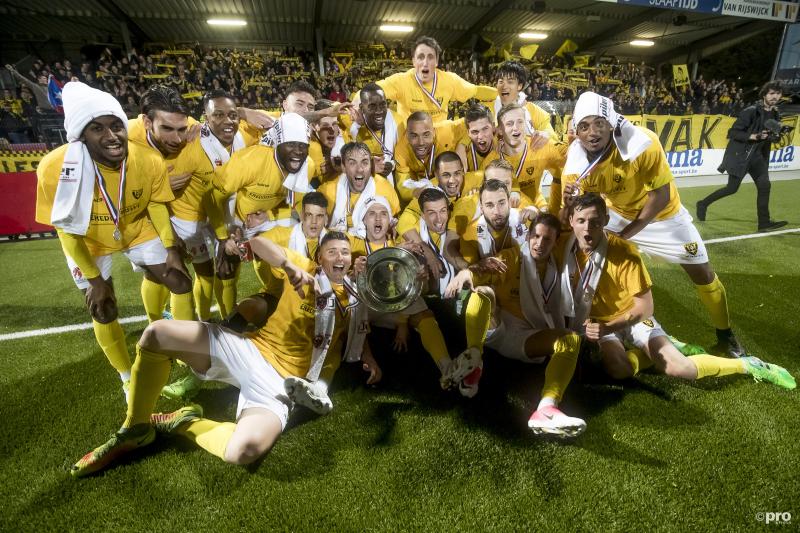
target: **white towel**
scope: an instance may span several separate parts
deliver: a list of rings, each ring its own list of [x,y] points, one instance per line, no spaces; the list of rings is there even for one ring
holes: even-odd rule
[[[576,103],[572,119],[574,128],[584,118],[588,116],[600,116],[607,120],[614,128],[612,138],[623,160],[627,161],[635,159],[648,148],[652,141],[642,128],[634,125],[622,115],[616,112],[611,100],[592,92],[586,92],[581,94]],[[583,175],[593,163],[589,163],[587,154],[579,140],[574,139],[568,150],[566,163],[562,175]]]
[[[305,377],[311,381],[317,381],[322,368],[331,342],[336,320],[336,308],[340,305],[327,276],[320,267],[315,277],[319,288],[316,298],[315,327],[310,367]],[[349,296],[349,303],[342,311],[342,315],[349,315],[347,343],[342,357],[348,362],[352,362],[360,360],[366,335],[369,331],[368,314],[366,306],[359,301],[355,285],[345,276],[344,284]]]
[[[419,221],[420,227],[419,233],[422,241],[432,249],[443,266],[445,271],[443,276],[439,280],[440,297],[444,298],[445,290],[456,274],[454,267],[446,259],[444,253],[446,245],[446,240],[447,232],[440,235],[440,241],[438,246],[432,241],[426,222],[421,217]]]
[[[490,228],[483,215],[481,215],[477,224],[477,237],[479,246],[479,250],[481,259],[497,255],[504,247],[504,241],[497,246],[491,234]],[[520,221],[520,214],[519,210],[511,207],[510,211],[508,225],[508,233],[506,233],[504,239],[513,239],[519,247],[527,241],[528,227]]]
[[[64,159],[54,199],[51,215],[51,224],[67,233],[78,235],[86,235],[90,220],[93,203],[95,180],[94,164],[88,151],[83,142],[75,141],[69,143]]]
[[[293,225],[288,244],[288,248],[300,254],[309,259],[314,260],[314,257],[309,257],[309,253],[307,239],[303,231],[302,223],[297,223]],[[323,227],[318,238],[318,242],[326,234],[326,230]]]
[[[308,144],[311,134],[310,126],[306,120],[297,113],[284,113],[262,137],[260,144],[275,148],[275,160],[278,164],[277,147],[282,144],[290,142],[298,142]],[[287,189],[287,205],[294,206],[294,192],[305,194],[314,190],[309,185],[308,170],[308,156],[297,172],[288,174],[283,181],[283,187]]]
[[[561,272],[561,279],[562,315],[570,318],[569,328],[579,333],[584,331],[583,323],[589,316],[594,295],[604,268],[608,247],[608,239],[604,236],[603,240],[592,253],[583,270],[574,291],[571,284],[571,277],[577,276],[579,270],[575,254],[577,246],[576,238],[574,234],[566,242],[566,260]]]
[[[95,118],[111,115],[120,119],[127,130],[128,126],[127,118],[119,102],[109,93],[95,89],[81,82],[69,82],[63,86],[62,95],[64,114],[64,128],[66,132],[67,142],[73,142],[80,138],[86,126]]]
[[[525,242],[521,247],[522,259],[522,270],[520,278],[520,301],[523,314],[526,320],[535,330],[564,328],[564,318],[561,314],[560,279],[558,270],[554,257],[550,256],[546,269],[544,283],[539,277],[537,266],[530,252],[529,242]]]
[[[205,153],[215,168],[222,166],[229,161],[232,152],[235,152],[245,147],[245,142],[239,130],[234,137],[231,148],[231,153],[227,149],[213,133],[207,123],[201,126],[200,135],[200,143]]]
[[[353,226],[347,230],[351,233],[362,239],[367,239],[367,235],[366,226],[364,220],[370,208],[377,204],[383,206],[386,210],[388,214],[388,222],[391,228],[392,218],[392,214],[390,205],[385,197],[378,195],[366,196],[363,192],[353,209],[352,222]]]
[[[330,230],[348,231],[347,217],[350,205],[350,190],[348,178],[345,174],[341,174],[337,182],[335,203],[331,219],[328,226]],[[359,210],[360,205],[369,198],[375,196],[376,187],[374,178],[369,176],[367,184],[362,192],[353,209],[353,213]]]

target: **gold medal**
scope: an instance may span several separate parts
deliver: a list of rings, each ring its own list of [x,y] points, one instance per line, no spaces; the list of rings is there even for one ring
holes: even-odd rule
[[[120,231],[118,227],[114,229],[113,236],[113,237],[115,241],[120,241],[122,236]]]

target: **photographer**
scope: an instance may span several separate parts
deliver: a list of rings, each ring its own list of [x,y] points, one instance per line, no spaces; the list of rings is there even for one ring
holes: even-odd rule
[[[708,207],[714,202],[722,198],[736,193],[745,175],[749,173],[755,183],[757,191],[758,231],[763,232],[775,230],[786,225],[787,221],[774,221],[770,219],[769,210],[770,183],[768,172],[768,165],[771,143],[779,140],[781,132],[779,112],[776,107],[782,95],[782,89],[779,82],[773,81],[765,83],[758,94],[762,102],[744,109],[728,132],[729,143],[724,154],[723,161],[718,170],[729,174],[727,186],[719,189],[696,203],[697,219],[705,221]]]

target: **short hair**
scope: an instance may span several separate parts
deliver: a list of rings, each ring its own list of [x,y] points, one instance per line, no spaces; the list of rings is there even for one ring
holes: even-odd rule
[[[438,42],[433,37],[427,36],[420,36],[415,42],[412,51],[412,55],[415,54],[417,48],[421,45],[425,45],[431,48],[435,51],[437,60],[441,59],[442,53],[442,49]]]
[[[359,95],[362,102],[366,97],[366,93],[372,93],[383,92],[383,90],[378,84],[373,82],[369,82],[360,89]]]
[[[607,215],[607,207],[604,199],[599,194],[591,192],[587,192],[575,198],[570,206],[569,213],[571,217],[575,211],[580,211],[587,208],[595,207],[602,216]]]
[[[317,249],[317,253],[328,241],[336,240],[340,240],[350,242],[350,240],[347,235],[343,232],[339,231],[328,231],[322,238]]]
[[[763,99],[769,91],[777,91],[783,94],[783,87],[780,81],[774,80],[766,83],[762,86],[759,92],[759,97]]]
[[[486,118],[490,123],[493,123],[493,118],[491,113],[487,107],[480,104],[476,104],[469,107],[466,112],[464,117],[465,123],[468,127],[470,123]]]
[[[436,158],[434,162],[434,167],[435,171],[438,171],[440,165],[444,163],[456,162],[462,163],[462,170],[463,168],[463,163],[461,159],[457,153],[452,151],[446,151],[439,154]]]
[[[332,100],[326,99],[322,98],[324,99],[318,99],[315,101],[315,105],[314,107],[315,111],[318,111],[330,108],[335,104]]]
[[[327,210],[329,204],[327,198],[321,193],[317,191],[313,191],[304,195],[302,201],[302,207],[304,208],[308,205],[313,205],[321,207]]]
[[[418,202],[420,209],[424,211],[426,203],[429,203],[441,200],[447,200],[446,194],[439,188],[430,187],[423,190],[420,194],[418,198]]]
[[[363,151],[371,155],[371,152],[369,148],[365,143],[356,141],[346,143],[341,150],[341,156],[343,160],[349,157],[352,152],[359,150]]]
[[[189,106],[176,89],[165,85],[157,84],[148,88],[142,96],[140,103],[141,112],[151,120],[153,120],[157,111],[161,111],[169,113],[177,113],[189,116],[190,112]]]
[[[213,100],[220,98],[224,98],[229,99],[235,102],[234,98],[231,94],[226,91],[222,89],[212,89],[205,94],[202,99],[202,106],[204,110],[207,108],[209,103]]]
[[[495,79],[502,77],[515,77],[524,88],[527,83],[527,79],[528,75],[527,71],[523,65],[517,61],[506,61],[500,65],[495,74]]]
[[[557,216],[550,213],[539,213],[532,220],[529,227],[529,235],[533,235],[535,227],[540,224],[542,224],[555,230],[557,237],[561,232],[561,223]]]
[[[487,164],[487,165],[484,169],[484,173],[491,169],[500,169],[509,171],[513,173],[514,169],[510,162],[504,159],[496,159]]]
[[[306,93],[310,94],[314,99],[318,98],[318,94],[317,91],[313,85],[306,81],[301,79],[295,81],[290,84],[286,92],[286,97],[294,93]]]
[[[479,190],[479,199],[482,199],[483,192],[494,192],[500,190],[504,191],[507,196],[511,196],[509,190],[505,183],[499,180],[495,179],[491,179],[484,182],[481,186]]]
[[[406,122],[408,126],[412,122],[432,121],[432,117],[428,112],[422,111],[416,111],[409,116]]]
[[[513,111],[518,110],[524,110],[524,108],[518,103],[515,102],[504,105],[498,113],[497,117],[498,125],[501,124],[503,117],[507,114]]]

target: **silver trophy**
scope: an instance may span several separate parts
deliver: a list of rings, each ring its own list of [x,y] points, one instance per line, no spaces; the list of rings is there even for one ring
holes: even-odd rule
[[[423,284],[418,275],[421,266],[414,254],[402,248],[394,247],[388,247],[369,254],[367,258],[366,271],[357,277],[357,284],[360,298],[373,310],[384,313],[390,313],[402,311],[408,307],[419,298],[423,288]]]

